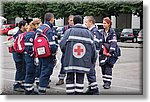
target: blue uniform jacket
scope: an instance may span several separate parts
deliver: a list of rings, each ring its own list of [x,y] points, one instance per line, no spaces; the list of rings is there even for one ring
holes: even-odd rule
[[[38,34],[39,33],[40,35],[40,31],[41,32],[47,27],[51,27],[46,31],[46,35],[49,41],[50,46],[52,55],[54,54],[55,55],[58,47],[55,37],[56,34],[54,33],[56,33],[54,29],[52,24],[50,22],[46,21],[45,23],[38,28],[37,27],[36,33]]]
[[[107,35],[106,40],[104,36],[105,32],[104,30],[100,30],[102,31],[100,32],[102,37],[102,42],[100,43],[101,49],[99,59],[100,59],[99,62],[100,60],[100,65],[109,64],[113,65],[114,64],[115,64],[118,58],[120,51],[118,51],[119,48],[117,44],[117,40],[115,32],[111,27],[108,32],[108,37]],[[107,46],[110,54],[111,54],[111,57],[106,57],[105,54],[104,56],[102,52],[104,44],[105,44],[109,45]]]
[[[102,35],[98,30],[98,28],[94,27],[91,29],[91,31],[94,37],[94,41],[96,46],[96,50],[99,51],[100,49],[100,44],[102,41]]]
[[[94,39],[92,33],[87,29],[81,25],[79,24],[76,25],[66,31],[63,38],[60,43],[60,47],[62,51],[64,56],[63,65],[65,71],[68,72],[88,73],[92,67],[93,64],[95,64],[97,58],[96,49],[94,42]]]
[[[30,32],[26,32],[24,39],[25,47],[25,52],[23,53],[28,54],[30,54],[28,55],[33,56],[33,47],[35,35],[35,31],[28,31]]]

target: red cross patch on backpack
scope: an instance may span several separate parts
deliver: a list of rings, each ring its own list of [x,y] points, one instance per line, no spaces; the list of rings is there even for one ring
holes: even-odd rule
[[[36,34],[34,41],[34,48],[35,58],[42,58],[50,56],[51,54],[50,46],[49,41],[46,35],[46,31],[50,28],[47,27],[43,30],[44,31],[39,34]]]
[[[23,33],[19,34],[16,38],[14,42],[14,47],[13,45],[14,50],[18,53],[22,53],[24,51],[25,47],[24,41],[24,37],[26,33]]]

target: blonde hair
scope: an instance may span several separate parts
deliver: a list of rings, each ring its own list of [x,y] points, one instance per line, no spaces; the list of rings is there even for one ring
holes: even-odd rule
[[[74,18],[74,15],[70,15],[68,18],[69,21],[70,18]]]
[[[32,25],[36,25],[37,23],[37,25],[41,23],[41,20],[38,18],[34,18],[32,23],[34,24]]]
[[[31,21],[28,26],[27,28],[27,32],[32,31],[30,30],[34,29],[34,25],[31,23],[34,21]]]
[[[42,24],[41,20],[38,18],[34,18],[33,21],[30,22],[28,26],[27,31],[30,31],[37,28],[36,24],[37,25],[40,26],[38,25]]]
[[[91,21],[94,25],[95,24],[95,20],[93,16],[86,16],[86,18],[84,18],[89,20],[87,21]]]

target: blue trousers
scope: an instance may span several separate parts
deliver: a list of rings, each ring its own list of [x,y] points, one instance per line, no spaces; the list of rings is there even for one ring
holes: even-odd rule
[[[25,72],[26,72],[25,68],[24,55],[23,53],[19,54],[21,53],[13,52],[12,55],[13,53],[13,57],[15,64],[16,68],[15,79],[16,82],[21,82],[25,80]]]
[[[25,84],[25,94],[29,94],[33,92],[34,90],[33,84],[35,80],[36,68],[36,66],[34,64],[34,58],[29,55],[30,54],[25,54],[25,58],[24,56],[25,60],[26,68]]]
[[[49,79],[53,72],[53,69],[55,65],[55,60],[54,59],[50,57],[45,57],[47,58],[39,58],[40,62],[40,66],[39,64],[40,68],[40,72],[39,83],[39,92],[44,93],[46,92],[46,89],[49,83]]]
[[[40,65],[36,66],[36,70],[35,81],[37,83],[39,83],[39,79],[41,71],[41,67],[42,63],[41,65],[41,60],[39,60],[39,64]]]
[[[88,82],[91,83],[96,82],[96,77],[95,64],[93,64],[93,67],[87,75]]]
[[[67,72],[66,85],[66,93],[69,95],[81,95],[83,93],[84,85],[84,73],[69,72],[68,74]]]
[[[99,92],[97,90],[99,89],[98,86],[96,79],[96,73],[95,68],[95,64],[93,64],[93,67],[87,75],[86,73],[89,84],[88,90],[92,92],[94,95],[95,92]],[[96,90],[97,91],[92,91],[92,90]]]
[[[109,83],[107,84],[111,85],[112,75],[112,68],[113,66],[109,64],[106,63],[105,65],[101,66],[102,74],[103,82],[105,83]]]

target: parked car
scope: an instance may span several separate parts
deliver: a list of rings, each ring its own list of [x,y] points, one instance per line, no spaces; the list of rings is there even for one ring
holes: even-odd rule
[[[120,36],[122,29],[118,28],[113,28],[115,31],[117,37],[117,41],[120,41]]]
[[[5,24],[7,25],[2,25],[2,27],[0,29],[0,34],[7,35],[9,30],[13,29],[15,26],[15,24]]]
[[[139,44],[143,43],[143,30],[143,29],[139,31],[141,32],[139,32],[137,37],[137,41]]]
[[[120,37],[120,41],[123,42],[127,40],[132,40],[132,42],[137,42],[137,36],[134,32],[133,29],[127,28],[126,28],[122,30]]]
[[[95,24],[99,31],[101,31],[103,28],[103,23],[95,23]]]
[[[19,29],[19,27],[16,27],[8,31],[8,35],[11,36],[9,35],[13,35],[17,33]]]

